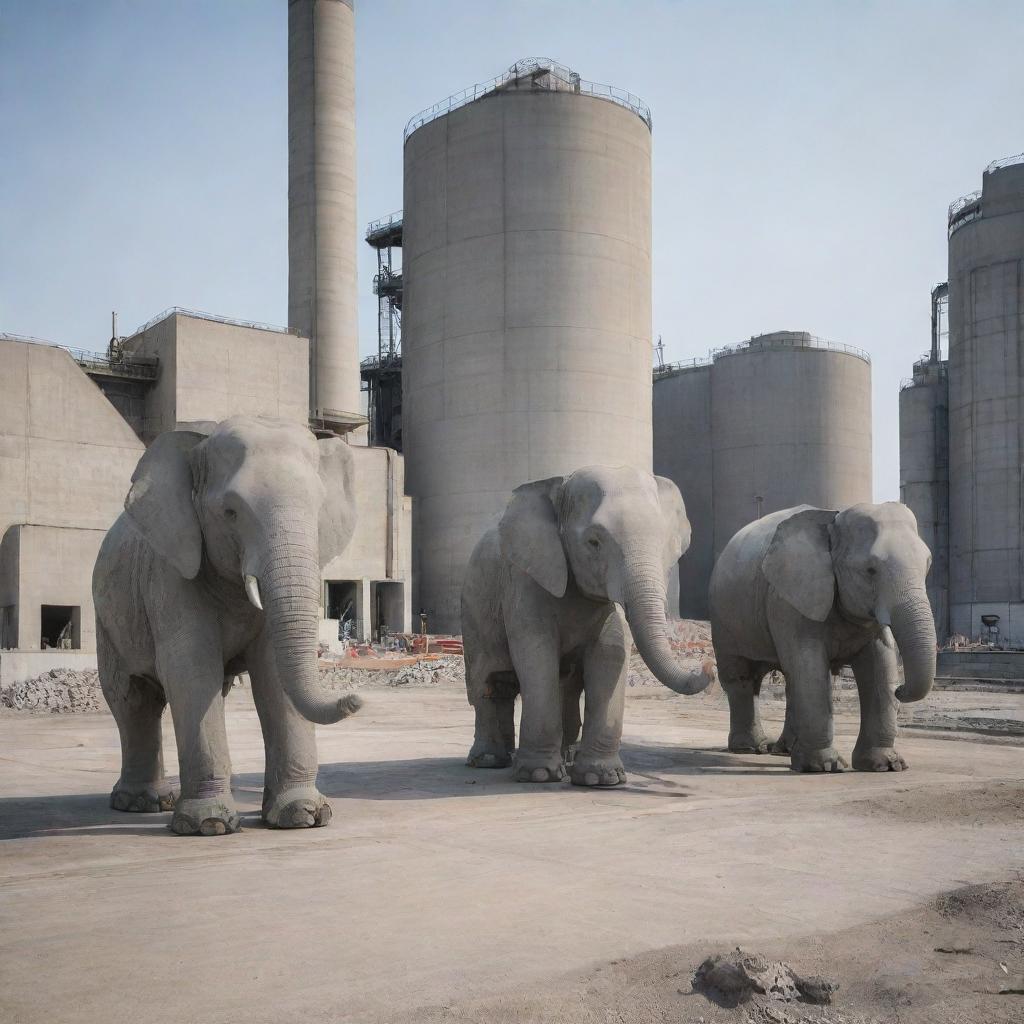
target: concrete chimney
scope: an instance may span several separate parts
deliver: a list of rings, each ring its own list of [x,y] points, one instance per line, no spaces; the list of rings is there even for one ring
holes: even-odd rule
[[[366,421],[360,414],[357,302],[357,243],[354,51],[354,0],[289,0],[288,76],[289,208],[289,326],[310,339],[310,415],[332,429],[344,432]]]

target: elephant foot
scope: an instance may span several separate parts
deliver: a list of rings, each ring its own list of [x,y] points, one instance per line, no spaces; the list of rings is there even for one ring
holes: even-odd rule
[[[564,764],[560,757],[540,756],[533,757],[519,753],[515,758],[513,768],[513,777],[516,782],[537,783],[548,783],[562,781],[566,775]]]
[[[240,818],[230,795],[206,799],[179,799],[176,804],[170,827],[172,831],[179,835],[196,835],[213,836],[238,832],[241,828]]]
[[[908,764],[900,754],[892,747],[870,747],[866,748],[854,748],[852,763],[854,769],[860,771],[880,772],[891,771],[904,771],[908,769]]]
[[[593,787],[612,787],[624,784],[627,777],[621,761],[617,756],[598,759],[588,757],[584,754],[579,754],[573,764],[570,774],[571,782],[575,785]]]
[[[809,751],[794,749],[791,754],[791,769],[798,772],[817,773],[835,773],[844,771],[849,766],[846,761],[832,746]]]
[[[177,797],[175,790],[164,780],[153,783],[132,783],[119,781],[111,792],[110,803],[111,808],[119,811],[139,813],[155,813],[173,810]]]
[[[778,739],[768,745],[768,753],[774,755],[788,755],[792,753],[793,748],[793,744],[784,732]]]
[[[324,827],[331,821],[332,815],[331,807],[325,797],[314,788],[309,787],[287,789],[276,796],[265,795],[262,818],[269,827],[282,829]]]
[[[475,741],[467,757],[466,763],[468,767],[491,769],[508,767],[512,762],[512,753],[501,744],[490,741]]]
[[[763,733],[730,733],[728,743],[728,752],[741,753],[765,754],[770,751],[771,744]]]

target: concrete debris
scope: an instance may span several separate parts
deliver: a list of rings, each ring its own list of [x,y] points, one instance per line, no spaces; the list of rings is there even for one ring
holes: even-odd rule
[[[724,1006],[733,1007],[748,1002],[757,995],[784,1002],[800,1002],[828,1005],[839,985],[821,977],[802,977],[783,961],[771,961],[759,954],[746,954],[738,947],[733,953],[708,957],[699,967],[693,981],[694,990],[703,993],[712,1001]]]
[[[338,690],[369,689],[383,687],[405,687],[464,686],[464,672],[462,657],[447,657],[438,659],[423,660],[410,665],[403,665],[392,670],[382,668],[366,669],[347,666],[320,667],[321,679],[325,686]]]
[[[105,710],[106,706],[100,687],[98,673],[94,671],[80,671],[56,668],[31,679],[17,682],[0,691],[0,706],[20,711],[47,711],[54,714],[87,712]]]

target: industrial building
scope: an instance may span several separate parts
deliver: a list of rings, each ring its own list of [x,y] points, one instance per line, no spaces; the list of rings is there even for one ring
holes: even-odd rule
[[[680,560],[680,613],[685,617],[708,617],[707,591],[714,560],[738,529],[765,514],[804,503],[823,508],[837,508],[872,499],[871,371],[868,353],[801,332],[773,332],[716,350],[708,360],[660,367],[654,373],[653,401],[654,471],[673,480],[683,493],[693,528],[690,550]]]
[[[940,639],[953,634],[971,639],[987,639],[1016,648],[1024,647],[1024,353],[1024,160],[1024,154],[991,163],[983,173],[981,189],[950,204],[948,219],[948,282],[933,293],[933,339],[931,351],[914,365],[913,378],[900,389],[901,499],[915,511],[922,535],[934,551],[930,586]],[[948,291],[948,357],[943,359],[938,341],[941,300]]]
[[[411,503],[405,496],[403,458],[390,448],[367,446],[366,417],[361,411],[357,329],[353,11],[350,0],[288,0],[289,327],[284,329],[173,308],[122,339],[115,329],[105,354],[71,352],[38,340],[0,335],[0,649],[0,685],[62,663],[82,667],[95,657],[95,633],[90,574],[103,535],[121,511],[137,461],[155,436],[180,424],[220,420],[236,414],[273,417],[309,425],[317,434],[342,434],[354,448],[358,513],[356,532],[346,552],[323,568],[323,643],[337,644],[340,619],[351,619],[354,637],[368,639],[382,628],[406,632],[411,629]]]
[[[550,60],[523,60],[496,79],[446,99],[412,118],[405,132],[402,250],[402,442],[414,511],[416,604],[426,612],[431,630],[457,631],[462,577],[472,548],[521,482],[562,474],[589,463],[651,467],[651,116],[645,104],[627,92],[583,81],[570,69]]]

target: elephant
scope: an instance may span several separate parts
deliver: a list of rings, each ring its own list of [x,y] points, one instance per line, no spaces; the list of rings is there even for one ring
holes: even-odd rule
[[[690,526],[680,491],[670,480],[628,467],[586,467],[567,475],[534,481],[516,488],[501,518],[478,542],[469,560],[461,600],[467,696],[475,711],[475,738],[466,763],[476,768],[501,768],[513,763],[513,777],[520,782],[552,782],[564,779],[567,752],[583,735],[569,772],[573,784],[604,787],[622,784],[627,779],[619,756],[631,630],[639,652],[657,679],[683,695],[698,693],[711,682],[710,661],[702,671],[689,672],[675,661],[667,636],[666,583],[690,541]],[[515,750],[514,703],[517,692],[522,696],[520,749]],[[580,695],[585,693],[585,715],[580,716]]]
[[[897,703],[924,699],[933,685],[936,666],[936,635],[925,583],[932,558],[909,507],[897,502],[855,504],[838,512],[804,505],[772,513],[740,529],[719,555],[710,580],[711,626],[718,673],[730,705],[729,751],[790,754],[792,770],[807,772],[841,771],[849,766],[834,747],[830,674],[850,664],[857,683],[861,713],[860,732],[853,751],[853,768],[865,771],[901,771],[908,766],[896,750]],[[787,688],[786,724],[778,741],[770,745],[761,726],[756,703],[764,674],[779,668],[785,676]],[[903,660],[904,680],[899,686],[897,649]]]
[[[261,818],[268,826],[283,828],[322,826],[330,821],[331,807],[316,788],[317,760],[314,723],[331,724],[357,711],[362,701],[353,694],[337,700],[322,688],[316,671],[321,566],[344,550],[355,528],[354,466],[350,447],[338,436],[317,440],[307,428],[282,421],[237,416],[199,430],[180,429],[160,434],[139,460],[122,513],[103,539],[93,574],[100,683],[121,735],[122,768],[110,799],[115,810],[150,812],[173,810],[171,829],[177,834],[219,835],[239,831],[240,819],[231,794],[231,771],[225,730],[224,699],[234,677],[247,669],[265,743],[266,767]],[[164,776],[160,719],[170,703],[179,756],[180,796]]]

